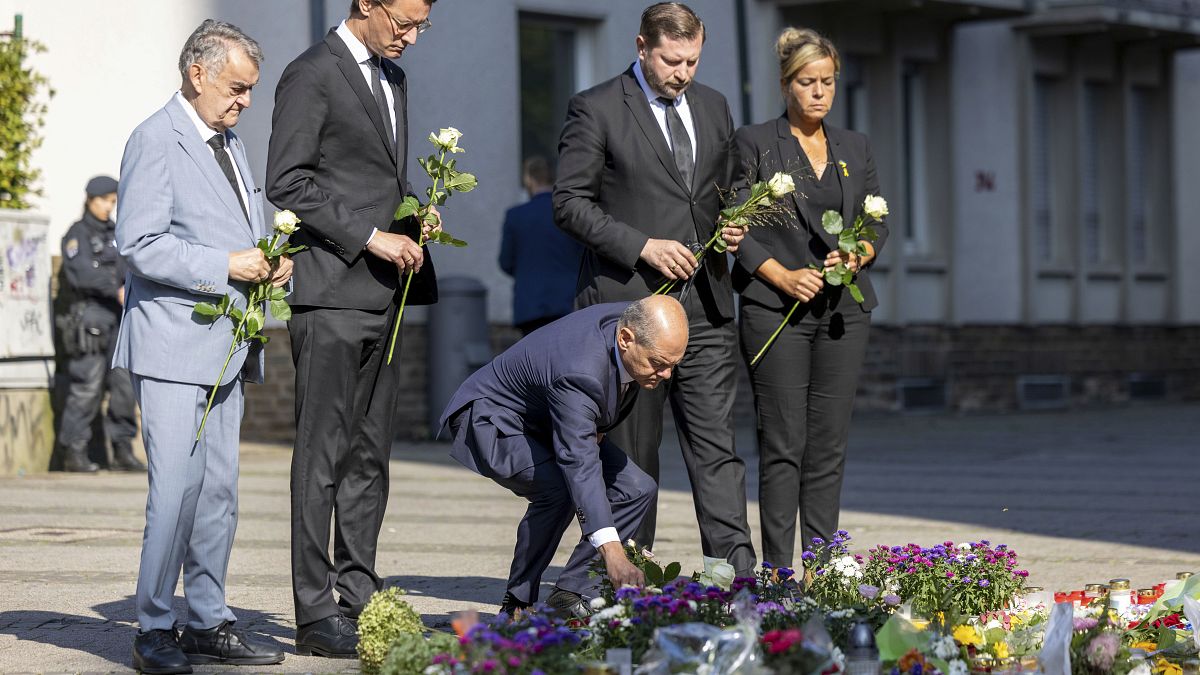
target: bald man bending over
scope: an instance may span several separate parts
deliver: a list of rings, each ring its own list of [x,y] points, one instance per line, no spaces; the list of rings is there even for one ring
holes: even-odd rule
[[[529,508],[518,526],[515,553],[501,610],[510,613],[537,602],[540,582],[571,519],[578,518],[583,535],[546,603],[565,614],[582,617],[590,613],[586,598],[596,592],[596,582],[588,577],[587,565],[599,551],[613,586],[644,584],[642,572],[627,560],[621,542],[633,536],[656,496],[656,483],[603,435],[628,413],[640,389],[652,389],[668,379],[686,351],[688,320],[679,302],[669,296],[651,296],[632,303],[600,304],[578,311],[531,333],[470,377],[453,396],[440,421],[453,432],[452,457],[467,467],[530,501]]]

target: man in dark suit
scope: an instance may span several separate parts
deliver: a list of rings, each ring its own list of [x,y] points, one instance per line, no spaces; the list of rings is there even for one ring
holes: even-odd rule
[[[543,156],[533,156],[526,159],[523,166],[523,182],[531,200],[506,211],[503,227],[499,263],[502,270],[514,278],[513,299],[513,324],[525,335],[571,312],[574,300],[574,286],[583,250],[580,244],[557,228],[554,223],[551,196],[554,180],[549,163]]]
[[[432,0],[353,0],[349,18],[287,66],[277,88],[267,167],[268,198],[279,207],[293,210],[305,224],[293,240],[310,248],[297,255],[289,328],[296,371],[297,432],[291,474],[293,586],[297,625],[297,653],[355,658],[356,617],[381,582],[374,569],[378,537],[388,496],[388,466],[400,366],[384,364],[401,274],[416,270],[408,304],[427,304],[437,300],[433,269],[419,245],[419,224],[394,221],[391,215],[411,188],[407,180],[407,85],[404,71],[393,64],[427,27]],[[331,515],[335,518],[335,548],[332,561],[328,553]]]
[[[677,300],[654,296],[632,303],[608,303],[575,312],[528,336],[468,378],[452,398],[442,417],[442,426],[449,425],[453,439],[452,456],[462,464],[531,502],[518,528],[515,551],[502,611],[511,612],[537,602],[540,580],[571,520],[577,517],[584,536],[571,555],[547,604],[580,617],[589,613],[582,597],[594,593],[595,581],[588,579],[588,564],[599,550],[613,586],[645,583],[640,571],[625,557],[622,542],[633,535],[658,492],[654,481],[633,463],[605,434],[627,414],[635,400],[669,379],[676,364],[682,359],[688,340],[687,317]]]
[[[720,191],[729,189],[739,166],[728,105],[721,94],[693,81],[704,38],[704,26],[690,9],[680,3],[660,3],[645,9],[637,41],[638,59],[625,73],[571,98],[562,136],[554,201],[557,224],[587,245],[579,279],[577,305],[643,298],[667,280],[679,280],[674,291],[689,315],[689,348],[671,385],[639,398],[638,406],[610,437],[657,481],[664,400],[669,397],[693,490],[704,556],[727,559],[741,575],[751,575],[756,561],[746,516],[745,466],[734,450],[732,416],[736,389],[734,307],[726,255],[709,252],[700,267],[686,243],[705,242],[719,229]],[[653,509],[640,530],[637,542],[650,547],[654,534]],[[722,234],[733,251],[744,234],[741,229],[725,227]]]

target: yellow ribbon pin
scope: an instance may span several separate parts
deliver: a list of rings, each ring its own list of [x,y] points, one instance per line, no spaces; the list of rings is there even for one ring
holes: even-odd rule
[[[838,164],[842,170],[844,177],[848,177],[849,175],[847,165],[845,161],[838,161]]]

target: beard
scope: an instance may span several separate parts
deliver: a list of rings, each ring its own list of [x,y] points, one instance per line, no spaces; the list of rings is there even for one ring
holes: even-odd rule
[[[690,84],[690,80],[681,83],[675,80],[665,81],[661,79],[650,69],[646,68],[643,62],[643,73],[649,86],[655,93],[672,99],[677,98],[685,92]]]

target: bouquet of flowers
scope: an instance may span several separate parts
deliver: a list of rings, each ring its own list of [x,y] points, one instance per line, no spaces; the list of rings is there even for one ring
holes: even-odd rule
[[[634,661],[639,660],[653,644],[654,632],[660,627],[691,623],[701,623],[721,627],[733,625],[734,619],[729,607],[736,593],[686,579],[677,579],[660,589],[652,587],[641,588],[625,587],[618,590],[611,604],[602,597],[592,600],[592,608],[598,611],[588,619],[591,649],[599,655],[614,647],[632,649]]]
[[[913,610],[931,618],[939,615],[945,620],[947,612],[960,615],[973,616],[1005,608],[1020,592],[1028,575],[1027,571],[1016,568],[1018,554],[1002,544],[993,548],[987,540],[959,544],[949,541],[927,548],[912,544],[891,547],[880,546],[870,551],[863,573],[863,582],[882,587],[894,587],[899,595],[912,603]]]
[[[777,202],[787,195],[795,191],[794,180],[790,174],[778,171],[771,179],[754,183],[746,200],[739,204],[725,208],[720,213],[721,218],[716,231],[704,246],[694,253],[695,258],[699,264],[710,249],[720,253],[726,252],[726,245],[721,235],[721,229],[726,225],[735,227],[746,228],[751,226],[771,224],[778,221],[777,217],[782,211]],[[665,294],[671,292],[678,280],[667,280],[654,294]]]
[[[225,294],[219,303],[198,302],[192,311],[199,320],[215,322],[224,317],[231,318],[233,338],[229,351],[210,393],[202,420],[195,439],[200,439],[217,392],[233,354],[240,347],[254,340],[265,345],[270,339],[261,333],[266,321],[263,305],[266,304],[274,318],[285,322],[291,318],[291,309],[286,300],[287,290],[273,286],[269,276],[265,281],[252,284],[247,293],[247,303],[245,308],[238,307],[231,295]],[[280,258],[306,249],[303,245],[288,245],[284,239],[298,230],[300,220],[290,209],[275,213],[273,224],[273,234],[268,238],[263,238],[256,242],[274,271]]]
[[[436,655],[424,673],[428,675],[456,675],[470,673],[491,673],[495,675],[545,675],[573,672],[577,669],[576,650],[581,641],[581,634],[568,627],[560,620],[534,613],[529,613],[510,623],[504,615],[490,622],[480,622],[466,629],[460,637],[458,649]]]
[[[457,144],[462,135],[456,128],[441,128],[437,134],[430,133],[429,140],[437,149],[437,154],[418,159],[418,163],[432,179],[432,184],[426,191],[428,202],[422,205],[414,195],[406,196],[395,212],[393,220],[402,220],[409,217],[415,217],[422,227],[439,225],[440,217],[431,211],[433,205],[442,206],[453,192],[469,192],[477,186],[476,176],[456,169],[456,159],[445,160],[447,153],[454,154],[466,151]],[[409,290],[414,273],[411,269],[407,275],[387,354],[387,364],[391,364]],[[423,232],[419,244],[422,248],[429,242],[458,247],[468,246],[465,241],[457,239],[441,229],[435,229],[427,234]]]

